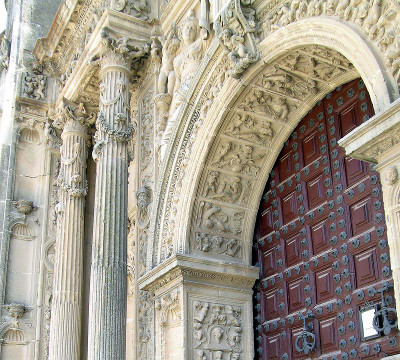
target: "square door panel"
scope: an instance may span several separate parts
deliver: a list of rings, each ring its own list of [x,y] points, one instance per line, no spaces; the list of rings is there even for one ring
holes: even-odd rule
[[[280,182],[284,181],[286,179],[292,175],[294,171],[294,163],[293,154],[291,150],[289,152],[283,155],[282,156],[279,163],[279,168]]]
[[[304,166],[306,166],[313,162],[315,160],[320,156],[320,150],[319,146],[318,133],[317,131],[314,131],[304,139],[302,140],[303,154],[304,162]]]
[[[274,289],[265,293],[264,294],[264,308],[266,319],[267,320],[275,319],[275,318],[279,317],[279,304],[278,289]]]
[[[339,113],[339,121],[341,129],[341,136],[343,137],[347,134],[349,133],[357,127],[357,111],[356,107],[358,104],[358,102],[356,102],[351,105]]]
[[[288,266],[291,266],[301,261],[301,239],[300,234],[295,235],[295,236],[290,238],[285,241],[286,247],[286,261]]]
[[[361,200],[356,203],[350,207],[351,221],[352,222],[353,236],[355,236],[369,229],[374,224],[371,222],[372,218],[372,209],[371,198],[369,197]]]
[[[319,175],[310,180],[309,179],[306,183],[308,202],[309,209],[311,209],[323,203],[325,199],[324,185],[323,180],[323,176],[324,175],[320,174]]]
[[[265,277],[266,277],[275,272],[276,268],[276,248],[274,247],[265,252],[263,256],[263,272]]]
[[[311,234],[313,245],[313,250],[314,254],[317,254],[329,248],[329,236],[328,223],[327,219],[324,219],[324,220],[316,224],[311,226]]]
[[[361,179],[365,174],[363,165],[362,161],[348,157],[346,157],[345,160],[345,166],[347,185],[348,187],[352,185]]]
[[[315,285],[316,289],[317,303],[322,302],[327,300],[333,297],[334,291],[332,268],[328,268],[318,272],[315,274],[316,286]]]
[[[303,307],[304,305],[304,283],[303,279],[301,279],[288,283],[288,289],[289,309],[289,313],[291,313]]]
[[[357,283],[357,287],[361,287],[367,284],[374,282],[379,278],[378,267],[378,259],[376,248],[371,248],[359,254],[355,255],[354,259],[355,265],[356,277]]]
[[[296,348],[296,342],[297,338],[301,335],[303,331],[303,327],[299,327],[301,328],[295,328],[291,330],[291,336],[292,352],[293,356],[291,357],[295,359],[302,358],[306,358],[307,356],[301,352],[297,351]],[[302,342],[300,342],[299,345],[302,346]]]
[[[321,349],[322,353],[326,353],[332,351],[336,349],[338,345],[337,336],[337,327],[336,318],[332,318],[330,319],[322,320],[319,325],[320,330],[319,332],[321,343]]]
[[[268,359],[280,359],[280,341],[281,337],[279,333],[278,335],[270,336],[267,339],[267,351]]]
[[[296,193],[292,192],[282,199],[282,208],[283,218],[284,224],[285,224],[293,220],[297,217],[297,202]]]
[[[274,230],[273,229],[273,210],[272,206],[270,206],[262,213],[260,221],[260,231],[259,236],[262,237]]]

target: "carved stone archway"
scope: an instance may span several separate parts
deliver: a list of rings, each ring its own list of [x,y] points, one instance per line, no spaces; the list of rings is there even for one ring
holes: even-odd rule
[[[346,21],[325,9],[322,16],[305,16],[294,21],[282,22],[273,17],[273,13],[284,14],[282,4],[260,14],[260,22],[272,16],[271,27],[264,30],[265,37],[258,44],[261,57],[238,81],[226,75],[230,67],[226,54],[215,38],[209,46],[187,92],[186,102],[180,109],[160,171],[151,214],[147,253],[147,273],[139,279],[139,289],[150,291],[154,304],[178,289],[176,301],[182,309],[182,317],[177,324],[183,331],[179,358],[207,359],[210,352],[228,352],[232,358],[251,359],[253,355],[252,288],[259,269],[250,266],[253,231],[261,196],[270,171],[284,143],[302,118],[316,103],[338,86],[359,77],[363,79],[372,101],[375,113],[384,112],[399,96],[398,87],[388,57],[387,47],[383,49],[364,27],[354,21]],[[147,327],[156,333],[162,328],[162,307],[154,307],[155,323]],[[155,358],[161,358],[166,343],[154,334]],[[218,325],[220,337],[214,341],[208,331]],[[242,333],[240,338],[232,327],[235,322]],[[216,323],[219,316],[228,321],[225,325]],[[219,347],[219,341],[230,346],[225,348]],[[177,335],[171,332],[165,337]]]
[[[373,43],[362,35],[362,30],[328,17],[317,17],[302,20],[275,31],[260,44],[261,60],[251,68],[240,81],[228,78],[221,82],[226,66],[221,50],[214,41],[210,47],[191,89],[191,96],[186,107],[180,113],[180,126],[175,129],[175,141],[171,141],[167,153],[170,157],[163,164],[161,175],[163,176],[155,198],[157,202],[153,213],[150,234],[154,241],[150,241],[147,256],[147,265],[149,269],[164,261],[172,253],[190,253],[189,238],[194,242],[195,234],[189,235],[192,231],[192,224],[198,213],[193,207],[195,194],[204,184],[204,172],[210,157],[209,151],[218,144],[222,128],[226,127],[235,114],[235,109],[251,91],[253,85],[261,75],[280,68],[280,63],[296,55],[299,48],[311,50],[313,46],[327,51],[325,55],[330,61],[335,58],[351,64],[349,68],[326,81],[317,81],[319,89],[306,89],[303,95],[301,106],[289,109],[288,120],[281,129],[273,129],[274,136],[269,150],[271,155],[268,160],[260,166],[257,182],[250,195],[251,199],[244,208],[247,213],[243,222],[247,224],[241,235],[248,240],[246,255],[243,259],[244,263],[250,264],[250,249],[252,232],[260,197],[271,167],[283,143],[306,112],[310,110],[316,102],[336,87],[361,75],[369,91],[376,114],[382,111],[398,96],[398,88],[390,70],[385,65],[385,58],[376,48]],[[307,78],[307,74],[298,74],[300,78]],[[185,197],[179,197],[183,192]],[[174,251],[168,251],[172,246]]]

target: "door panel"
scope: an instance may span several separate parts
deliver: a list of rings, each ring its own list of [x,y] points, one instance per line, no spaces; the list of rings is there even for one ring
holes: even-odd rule
[[[392,283],[381,190],[379,176],[368,163],[347,157],[337,143],[339,139],[370,118],[374,114],[371,103],[363,81],[357,80],[338,88],[317,104],[299,124],[285,144],[267,183],[260,209],[255,238],[255,260],[261,267],[261,278],[255,288],[255,305],[256,359],[334,359],[379,358],[399,352],[397,342],[397,328],[387,336],[380,336],[366,341],[362,340],[360,317],[360,309],[366,306],[379,305],[381,300],[379,290],[385,282]],[[308,354],[296,350],[296,339],[303,331],[303,321],[299,314],[314,314],[306,323],[307,328],[316,338],[315,348]],[[385,292],[391,307],[395,306],[392,290]]]

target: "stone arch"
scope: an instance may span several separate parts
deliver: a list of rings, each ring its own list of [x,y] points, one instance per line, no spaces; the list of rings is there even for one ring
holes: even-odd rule
[[[207,242],[223,244],[223,248],[227,249],[231,240],[247,241],[238,260],[247,264],[251,263],[251,239],[260,198],[270,170],[284,142],[301,119],[316,103],[337,86],[360,76],[364,80],[376,113],[383,111],[392,101],[399,97],[398,87],[385,58],[385,54],[354,24],[344,22],[334,18],[324,16],[303,19],[276,30],[270,34],[259,44],[261,59],[247,71],[240,81],[227,78],[215,97],[209,96],[218,81],[211,75],[205,83],[200,81],[192,87],[187,107],[180,112],[181,123],[175,134],[175,143],[171,144],[169,150],[171,155],[163,165],[157,196],[157,201],[150,229],[154,243],[150,242],[148,250],[148,268],[153,267],[169,256],[165,252],[172,242],[175,252],[188,253],[205,237]],[[236,212],[227,213],[221,207],[225,201],[213,202],[214,208],[207,208],[209,214],[215,218],[205,226],[221,229],[210,234],[193,231],[193,227],[206,219],[201,216],[208,201],[199,199],[199,194],[204,191],[207,174],[210,170],[218,171],[213,167],[209,168],[207,161],[216,154],[222,131],[226,131],[230,119],[238,112],[244,115],[249,115],[250,111],[239,108],[251,92],[257,77],[271,70],[283,69],[279,62],[299,51],[304,52],[316,47],[339,60],[339,64],[344,66],[347,60],[352,65],[345,71],[325,81],[316,91],[312,91],[312,82],[301,85],[305,90],[309,86],[309,92],[300,106],[286,110],[272,109],[269,115],[279,113],[287,115],[288,121],[283,123],[278,118],[270,123],[273,135],[272,143],[268,151],[269,161],[253,165],[259,168],[246,203],[238,206]],[[208,68],[208,73],[224,67],[221,52],[214,42],[210,48],[214,47],[199,70],[198,81],[201,72]],[[240,230],[240,236],[234,236],[237,231],[227,224],[229,216],[247,225]],[[297,75],[304,80],[308,78],[284,66],[288,74]],[[182,198],[175,194],[186,194]],[[266,91],[273,97],[273,91]],[[228,202],[233,200],[227,195]],[[224,224],[231,228],[224,229]]]

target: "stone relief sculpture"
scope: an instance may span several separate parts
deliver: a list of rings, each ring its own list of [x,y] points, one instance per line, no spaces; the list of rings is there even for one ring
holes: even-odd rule
[[[149,206],[151,202],[151,190],[147,185],[143,185],[137,192],[137,212],[138,226],[141,228],[145,227],[148,223],[149,219]]]
[[[0,34],[0,72],[4,71],[3,70],[8,68],[11,47],[11,43],[6,37],[4,32]]]
[[[237,239],[231,239],[219,236],[220,235],[210,235],[206,233],[196,233],[195,249],[204,252],[208,252],[218,254],[222,254],[227,255],[231,257],[235,257],[239,255],[239,252],[241,248],[241,241]]]
[[[138,358],[141,360],[147,360],[152,358],[152,341],[153,343],[152,329],[154,325],[153,322],[153,298],[150,292],[143,291],[139,291],[138,308],[138,349]]]
[[[362,28],[368,37],[377,43],[386,58],[389,66],[392,66],[392,73],[398,84],[400,83],[399,62],[393,65],[394,59],[400,57],[400,49],[397,44],[399,36],[398,24],[400,20],[398,11],[395,4],[391,1],[377,0],[333,0],[323,1],[319,0],[303,1],[297,0],[291,2],[290,5],[284,3],[283,5],[272,10],[260,11],[259,16],[260,21],[265,36],[282,27],[308,16],[315,16],[326,15],[340,18],[353,23]],[[319,58],[314,58],[315,75],[319,78],[326,80],[338,75],[329,70],[326,64],[321,64]],[[336,56],[331,60],[337,60]],[[339,66],[336,70],[340,70]]]
[[[272,127],[270,122],[264,120],[260,120],[248,115],[236,113],[233,117],[224,134],[237,139],[246,140],[250,142],[265,146],[269,145],[274,135],[274,131]]]
[[[45,92],[47,84],[47,77],[43,73],[43,66],[35,62],[32,66],[32,72],[26,72],[23,81],[23,96],[25,96],[37,100],[44,101],[46,96]]]
[[[214,28],[222,46],[224,46],[228,54],[231,64],[230,75],[235,78],[239,78],[250,65],[259,59],[259,54],[256,43],[255,33],[257,30],[255,11],[252,7],[254,0],[231,0],[227,6],[218,17],[214,23]]]
[[[243,350],[242,347],[242,308],[239,306],[233,306],[220,304],[210,303],[198,300],[194,300],[192,304],[193,312],[193,340],[192,338],[195,359],[208,359],[212,360],[219,359],[241,359],[240,355]]]
[[[170,33],[168,35],[163,47],[162,54],[162,64],[158,81],[158,89],[160,94],[168,94],[172,97],[175,84],[175,74],[173,62],[177,52],[180,46],[180,41],[177,35],[177,29],[175,24],[172,24]]]
[[[120,11],[133,16],[137,18],[145,21],[149,19],[149,15],[151,8],[150,4],[149,4],[148,0],[116,0],[114,6],[115,10]]]
[[[167,124],[168,118],[176,80],[176,76],[173,63],[177,52],[180,46],[180,41],[177,35],[177,29],[175,24],[172,24],[171,29],[163,46],[162,53],[162,63],[158,80],[158,90],[159,94],[156,96],[155,101],[158,111],[159,118],[157,122],[157,141],[158,147],[161,146],[161,140]]]
[[[169,115],[169,119],[161,140],[161,158],[163,158],[165,153],[166,147],[170,139],[177,120],[178,111],[181,105],[184,101],[191,82],[199,66],[205,51],[207,45],[207,41],[203,39],[207,37],[207,32],[204,28],[200,30],[199,21],[195,16],[193,11],[190,11],[187,17],[182,24],[180,37],[182,41],[183,48],[179,55],[174,59],[173,64],[175,76],[176,78],[173,93],[173,98],[171,104]]]

